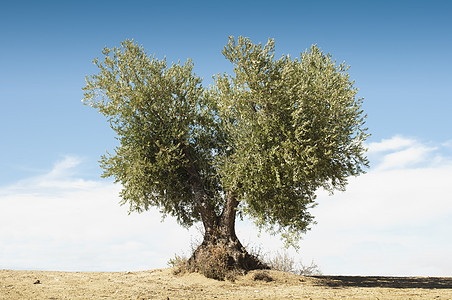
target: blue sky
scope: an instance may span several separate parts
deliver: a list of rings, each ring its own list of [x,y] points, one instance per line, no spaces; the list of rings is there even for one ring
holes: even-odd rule
[[[115,145],[114,135],[101,115],[80,103],[85,76],[97,72],[91,60],[101,55],[101,48],[117,46],[125,39],[134,39],[152,54],[170,61],[193,59],[196,73],[210,85],[212,75],[233,69],[220,53],[229,35],[250,37],[254,42],[266,42],[269,37],[275,38],[277,53],[295,56],[313,44],[351,66],[350,73],[365,100],[364,109],[368,115],[367,124],[372,135],[369,140],[371,165],[368,174],[352,180],[347,192],[328,197],[320,192],[319,205],[314,212],[318,223],[301,244],[300,256],[304,261],[314,259],[326,274],[346,274],[450,276],[452,243],[447,237],[452,234],[452,199],[449,188],[452,177],[452,97],[450,91],[452,84],[452,12],[452,3],[448,1],[266,1],[226,1],[219,3],[212,1],[127,1],[13,1],[3,3],[0,12],[0,98],[1,104],[0,133],[0,269],[119,270],[165,267],[165,262],[176,252],[186,250],[191,236],[168,218],[163,224],[156,212],[127,216],[127,208],[117,206],[119,186],[99,178],[98,158]],[[259,239],[250,224],[244,223],[240,226],[243,240],[262,245],[270,250],[279,248],[278,241],[264,235]],[[36,256],[28,254],[32,248]]]

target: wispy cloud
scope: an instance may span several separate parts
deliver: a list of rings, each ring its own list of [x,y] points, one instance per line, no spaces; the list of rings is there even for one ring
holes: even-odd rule
[[[428,146],[423,144],[415,139],[405,138],[401,136],[396,136],[390,139],[385,139],[379,142],[376,142],[369,144],[369,154],[375,165],[373,169],[375,171],[379,171],[393,169],[403,169],[418,166],[422,164],[423,167],[427,165],[432,165],[441,159],[438,153],[434,153],[439,149],[438,146]]]
[[[76,156],[64,156],[54,164],[54,165],[50,170],[39,175],[23,179],[9,186],[0,187],[0,195],[12,194],[16,195],[22,193],[28,194],[32,193],[36,194],[53,195],[62,191],[67,193],[72,190],[89,189],[97,186],[100,182],[85,180],[77,176],[78,167],[83,163],[83,159]]]
[[[452,140],[449,140],[441,144],[441,146],[449,149],[452,150]]]
[[[368,145],[368,151],[369,153],[373,153],[397,150],[415,145],[417,143],[415,139],[413,139],[405,138],[399,135],[397,135],[389,139],[383,139],[382,141],[378,142],[373,142]]]

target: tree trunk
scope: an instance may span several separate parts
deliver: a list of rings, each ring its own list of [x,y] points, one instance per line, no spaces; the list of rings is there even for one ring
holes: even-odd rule
[[[235,230],[235,221],[238,202],[233,193],[229,192],[226,195],[226,202],[220,217],[215,216],[214,226],[210,226],[211,217],[207,216],[202,218],[204,224],[205,230],[203,241],[194,252],[192,256],[189,260],[189,264],[194,268],[201,271],[208,277],[219,279],[225,279],[218,276],[218,272],[224,275],[224,273],[231,270],[242,271],[247,271],[257,269],[268,269],[268,267],[260,261],[256,256],[250,255],[242,245],[236,235]]]
[[[235,221],[238,202],[233,192],[228,191],[225,196],[225,204],[222,212],[220,216],[217,215],[204,188],[201,177],[191,152],[188,147],[184,146],[183,152],[189,163],[186,168],[189,175],[189,180],[193,190],[196,205],[201,216],[205,231],[203,241],[194,252],[188,262],[191,267],[196,270],[200,270],[208,277],[219,279],[224,279],[225,271],[234,270],[246,271],[256,269],[268,269],[268,267],[246,251],[238,239],[235,232]],[[224,272],[220,269],[224,269]]]

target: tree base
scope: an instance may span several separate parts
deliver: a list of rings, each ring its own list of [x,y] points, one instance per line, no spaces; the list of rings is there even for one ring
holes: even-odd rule
[[[207,277],[219,280],[223,280],[233,274],[239,273],[244,274],[251,270],[260,269],[270,269],[267,265],[260,261],[256,256],[249,254],[236,237],[210,238],[205,236],[203,242],[194,252],[188,262],[189,269],[203,274]]]

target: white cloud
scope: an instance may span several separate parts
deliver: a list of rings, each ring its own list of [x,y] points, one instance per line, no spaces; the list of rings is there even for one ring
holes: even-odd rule
[[[452,149],[452,140],[449,140],[441,144],[441,146],[451,149]]]
[[[53,167],[49,172],[34,177],[22,179],[16,183],[9,186],[0,188],[0,195],[12,194],[17,195],[23,193],[27,194],[34,193],[46,195],[52,194],[53,195],[62,192],[67,192],[73,189],[77,190],[93,188],[99,184],[99,182],[93,181],[89,181],[75,177],[77,171],[77,167],[84,162],[82,158],[74,156],[64,156],[62,160],[57,161]]]
[[[399,150],[397,149],[408,147],[413,145],[416,144],[416,140],[402,137],[402,136],[397,135],[389,139],[385,139],[381,140],[383,141],[370,143],[368,146],[368,152],[371,153],[390,151]]]
[[[432,164],[439,161],[440,157],[430,155],[439,149],[436,147],[430,147],[423,144],[416,140],[399,136],[395,136],[390,139],[384,139],[380,142],[373,142],[368,145],[369,155],[373,163],[376,163],[374,170],[404,169],[404,168],[416,166],[420,164]]]
[[[325,274],[425,276],[451,276],[452,262],[449,257],[452,252],[452,242],[447,237],[452,234],[452,197],[449,190],[452,176],[452,156],[445,145],[426,145],[416,140],[399,136],[377,143],[372,143],[369,155],[373,164],[368,173],[357,178],[351,178],[347,191],[330,196],[319,192],[318,205],[312,212],[318,222],[300,244],[300,253],[290,252],[302,258],[308,264],[313,258]],[[75,157],[65,157],[46,174],[23,180],[13,185],[0,188],[0,268],[20,269],[110,271],[149,269],[165,267],[166,261],[176,253],[189,253],[191,237],[199,236],[196,229],[188,231],[179,227],[171,217],[160,223],[161,217],[156,210],[138,214],[127,215],[127,207],[118,206],[120,186],[107,181],[88,181],[78,177],[77,172],[82,160]],[[277,251],[282,245],[282,241],[263,233],[260,239],[250,221],[238,222],[237,233],[244,244],[261,245],[264,251]]]
[[[86,181],[74,176],[81,160],[74,157],[66,157],[58,163],[47,173],[36,177],[23,180],[11,186],[0,188],[0,268],[22,269],[108,271],[150,269],[165,266],[172,253],[181,252],[180,244],[189,245],[191,233],[179,227],[173,219],[169,218],[162,224],[160,214],[155,210],[139,214],[128,215],[127,207],[122,207],[118,204],[120,187],[108,181]]]
[[[412,147],[396,152],[385,155],[382,163],[378,166],[380,170],[393,168],[396,169],[403,168],[423,162],[425,162],[430,152],[431,152],[437,149],[433,148],[429,148],[421,145],[417,145]]]
[[[332,197],[320,196],[318,200],[319,204],[313,211],[317,218],[318,224],[306,237],[301,250],[317,259],[327,273],[338,274],[438,276],[451,276],[452,262],[448,257],[452,251],[452,241],[444,237],[452,235],[452,196],[449,190],[452,177],[452,156],[440,152],[440,146],[434,147],[426,146],[417,141],[398,137],[376,144],[378,149],[386,149],[385,155],[376,157],[376,163],[368,173],[357,178],[352,178],[346,192],[336,194]]]

